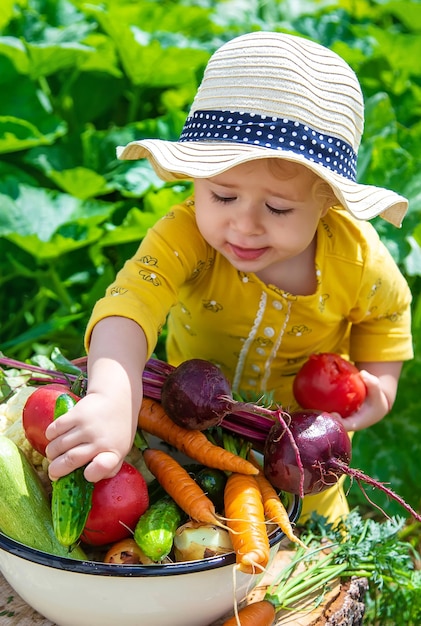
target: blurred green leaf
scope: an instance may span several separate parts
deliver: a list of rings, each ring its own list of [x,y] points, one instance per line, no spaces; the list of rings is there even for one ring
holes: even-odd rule
[[[15,71],[3,72],[0,75],[0,83],[7,82],[10,78],[11,74],[25,74],[29,73],[29,61],[26,49],[23,42],[19,38],[10,36],[0,37],[0,66],[7,67],[5,60],[8,60],[13,67]]]
[[[421,276],[421,250],[420,243],[413,237],[409,237],[408,240],[411,249],[405,260],[405,268],[407,273],[411,276]]]
[[[95,54],[95,49],[75,42],[45,43],[28,43],[26,44],[30,63],[29,73],[32,79],[36,80],[41,77],[45,77],[69,68],[75,69],[81,66],[90,56]]]
[[[189,76],[193,76],[197,67],[205,63],[210,55],[205,51],[193,50],[191,44],[181,36],[173,37],[173,45],[163,46],[159,41],[156,32],[148,32],[141,29],[140,25],[147,24],[151,27],[151,21],[143,21],[141,15],[135,16],[138,23],[125,21],[127,14],[120,6],[114,9],[105,10],[104,7],[96,7],[91,9],[104,30],[113,40],[121,59],[125,72],[134,86],[145,85],[156,87],[176,85],[187,81]],[[163,13],[160,9],[155,17],[158,30],[162,29],[161,17]],[[151,5],[146,2],[145,6],[149,13],[148,18],[153,21],[150,9]],[[129,17],[133,18],[134,11],[130,10]],[[142,13],[142,8],[139,4],[138,10]]]
[[[421,510],[421,497],[419,488],[420,476],[419,460],[421,453],[421,444],[420,431],[418,419],[413,417],[420,414],[421,408],[421,402],[418,385],[413,383],[417,379],[420,366],[420,360],[405,365],[400,385],[400,392],[392,412],[380,423],[366,430],[354,434],[352,466],[363,468],[365,473],[388,485],[401,496],[416,510]],[[389,501],[381,492],[371,489],[367,492],[369,498],[378,505],[390,515],[402,514],[402,510],[397,503]],[[369,504],[358,486],[353,485],[350,494],[350,500],[352,504],[358,504],[366,508]]]
[[[168,207],[173,206],[175,202],[180,202],[183,198],[189,196],[191,191],[188,185],[183,187],[179,186],[175,188],[163,188],[158,191],[148,193],[146,197],[143,210],[141,210],[136,207],[130,209],[121,225],[114,228],[102,236],[101,243],[104,246],[117,245],[122,243],[134,241],[140,241],[157,220],[168,212]],[[181,195],[181,189],[185,189],[183,195]]]
[[[57,316],[53,319],[38,325],[34,325],[30,330],[18,336],[12,338],[2,343],[1,346],[2,351],[12,349],[15,345],[32,343],[42,339],[47,335],[53,332],[56,332],[66,328],[70,322],[74,322],[75,320],[80,319],[81,315],[77,314],[78,315],[66,316],[61,318]]]
[[[75,238],[75,244],[87,235],[81,235],[79,228],[82,224],[87,228],[90,224],[94,225],[103,221],[113,209],[108,204],[98,201],[90,201],[84,202],[73,196],[46,189],[38,189],[8,178],[5,182],[0,181],[0,203],[7,207],[7,211],[0,211],[0,236],[7,236],[16,241],[21,237],[21,243],[25,249],[24,237],[34,235],[40,242],[49,242],[60,227],[64,231],[64,226],[73,224],[72,231],[68,235],[68,239]],[[38,248],[40,252],[41,244]]]
[[[2,87],[2,96],[0,100],[0,152],[9,153],[25,149],[32,146],[52,143],[56,139],[67,131],[67,124],[57,116],[52,113],[38,88],[29,78],[16,76],[14,80]]]
[[[390,1],[385,4],[385,10],[389,12],[405,25],[409,31],[417,32],[421,31],[421,13],[418,1],[394,0],[395,1]]]

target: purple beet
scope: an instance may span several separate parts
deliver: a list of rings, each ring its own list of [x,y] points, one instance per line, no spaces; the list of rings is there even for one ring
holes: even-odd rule
[[[291,421],[285,422],[285,414],[280,413],[276,422],[270,429],[264,448],[264,473],[273,486],[280,490],[301,496],[320,493],[335,484],[341,476],[348,475],[360,485],[365,483],[382,491],[397,502],[417,520],[421,522],[421,516],[417,513],[398,495],[382,483],[349,466],[351,459],[351,442],[345,429],[336,417],[326,412],[309,410],[300,410],[289,415]]]
[[[270,430],[265,446],[264,452],[265,474],[272,484],[283,491],[300,495],[300,487],[302,483],[303,494],[312,494],[319,493],[335,484],[340,476],[344,473],[342,467],[338,467],[337,461],[348,465],[351,459],[351,444],[348,434],[338,419],[329,413],[310,410],[301,410],[291,414],[289,429],[296,446],[292,444],[291,440],[281,422],[277,421]]]
[[[220,424],[225,416],[232,410],[233,404],[230,384],[219,368],[206,360],[198,359],[191,359],[182,363],[169,374],[162,385],[161,396],[161,403],[165,411],[173,421],[184,428],[191,429],[203,430]]]

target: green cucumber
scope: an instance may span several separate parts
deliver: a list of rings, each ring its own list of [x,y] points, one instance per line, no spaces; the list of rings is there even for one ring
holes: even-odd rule
[[[80,537],[84,529],[92,504],[92,496],[94,484],[85,479],[83,466],[52,482],[52,495],[51,508],[54,531],[60,543],[64,546],[72,546]],[[75,400],[67,394],[61,394],[56,401],[54,415],[54,419],[59,418],[74,406]]]
[[[163,497],[168,494],[155,477],[148,485],[148,490],[149,506],[159,501]]]
[[[227,475],[221,470],[207,467],[200,470],[195,476],[195,480],[213,503],[217,511],[222,513],[224,506],[224,492],[227,479]]]
[[[13,441],[4,435],[0,435],[0,531],[12,539],[25,545],[43,552],[63,557],[85,560],[86,556],[81,548],[77,546],[70,550],[59,542],[54,531],[48,495],[35,469],[24,454]]]
[[[170,496],[165,496],[150,506],[137,522],[134,533],[134,539],[145,555],[154,561],[161,561],[169,554],[172,548],[175,533],[181,522],[183,514],[180,508]]]

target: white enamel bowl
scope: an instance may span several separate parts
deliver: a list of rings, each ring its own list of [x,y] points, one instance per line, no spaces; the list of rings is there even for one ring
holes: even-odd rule
[[[232,553],[199,561],[153,565],[113,565],[87,561],[79,561],[50,555],[25,546],[0,533],[0,571],[11,586],[27,604],[58,626],[115,626],[119,624],[130,626],[207,626],[233,609],[234,596],[233,567],[236,556]],[[259,582],[261,576],[244,574],[236,571],[235,594],[238,602]],[[297,521],[300,511],[300,500],[292,495],[288,511],[291,522]],[[270,537],[272,559],[278,550],[284,535],[278,528]]]

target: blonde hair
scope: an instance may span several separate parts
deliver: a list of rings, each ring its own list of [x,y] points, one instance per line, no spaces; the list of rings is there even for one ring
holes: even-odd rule
[[[313,185],[313,197],[321,203],[324,207],[330,208],[336,205],[340,204],[333,191],[329,184],[318,176],[316,176],[316,179]]]
[[[312,189],[313,197],[324,207],[329,208],[335,205],[340,204],[329,184],[307,167],[298,163],[289,161],[284,159],[271,158],[266,161],[268,161],[268,168],[273,175],[282,180],[288,180],[296,176],[299,170],[304,168],[313,175]]]

